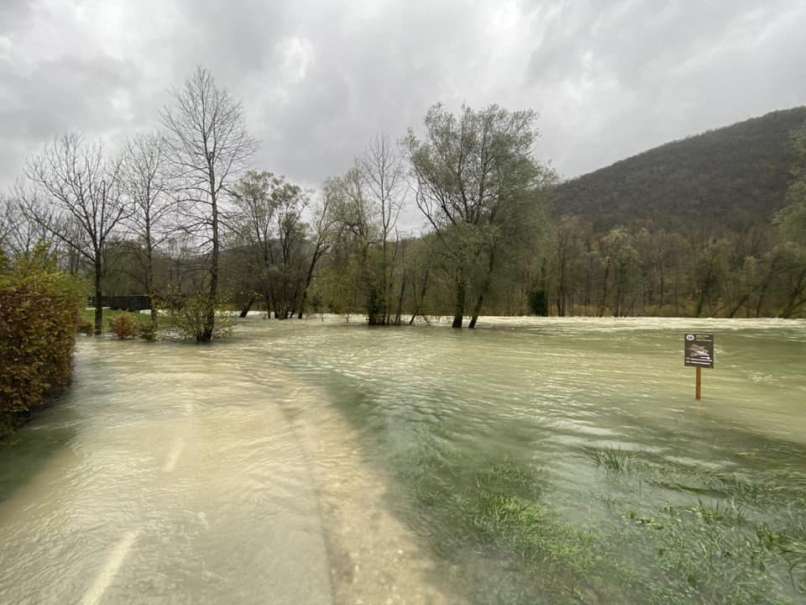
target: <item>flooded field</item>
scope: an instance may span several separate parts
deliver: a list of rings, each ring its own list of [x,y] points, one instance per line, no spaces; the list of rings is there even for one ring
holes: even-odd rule
[[[230,340],[211,346],[80,339],[72,391],[0,448],[0,603],[236,602],[243,603],[806,603],[806,322],[767,320],[487,319],[477,331],[454,331],[445,325],[372,329],[335,319],[279,322],[249,317]],[[703,371],[703,402],[694,401],[694,369],[682,367],[682,334],[693,329],[716,334],[716,368]]]

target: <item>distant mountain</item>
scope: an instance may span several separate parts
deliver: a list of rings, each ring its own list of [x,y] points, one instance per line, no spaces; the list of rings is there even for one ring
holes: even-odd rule
[[[593,172],[560,184],[555,191],[554,204],[557,212],[590,218],[598,230],[640,219],[652,219],[660,226],[677,230],[692,230],[700,227],[741,229],[750,224],[767,220],[784,205],[784,194],[789,183],[792,160],[791,138],[792,132],[806,124],[806,106],[775,112],[660,146]]]

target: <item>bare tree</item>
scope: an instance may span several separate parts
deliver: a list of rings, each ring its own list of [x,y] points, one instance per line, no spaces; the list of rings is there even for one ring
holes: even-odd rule
[[[399,157],[385,135],[379,134],[369,144],[363,156],[358,162],[364,184],[364,190],[370,206],[370,212],[375,215],[378,227],[378,236],[381,248],[381,313],[385,324],[390,323],[391,282],[390,271],[393,267],[390,258],[389,244],[390,236],[395,230],[404,199],[402,193],[402,186],[405,174]],[[398,243],[396,239],[394,254],[397,254]]]
[[[128,141],[124,152],[122,168],[122,185],[132,204],[132,212],[129,223],[134,232],[141,251],[143,287],[151,300],[151,320],[155,325],[157,321],[157,312],[154,302],[155,295],[154,276],[154,252],[172,234],[165,224],[165,220],[174,206],[170,194],[168,181],[165,172],[165,140],[157,134],[136,135]]]
[[[20,183],[14,189],[11,195],[0,197],[0,247],[11,257],[28,257],[36,250],[45,251],[55,259],[64,261],[63,263],[68,269],[72,269],[75,264],[70,261],[77,255],[71,250],[64,250],[64,245],[58,241],[38,222],[27,217],[22,201],[26,199],[34,199],[36,195],[32,192],[26,192],[24,185]]]
[[[167,133],[168,160],[180,195],[180,205],[183,217],[181,228],[197,239],[202,250],[209,254],[209,277],[207,285],[204,325],[198,335],[198,342],[208,342],[213,338],[219,279],[219,264],[222,240],[222,203],[226,200],[224,195],[244,167],[245,162],[255,150],[256,143],[247,133],[241,105],[225,90],[218,87],[209,71],[200,66],[182,88],[174,93],[174,104],[162,111],[162,121]]]
[[[105,160],[102,145],[98,142],[88,143],[74,133],[57,139],[29,161],[25,173],[35,187],[35,193],[22,201],[25,215],[89,263],[93,269],[95,298],[95,334],[101,334],[103,322],[102,297],[102,280],[104,272],[104,253],[110,238],[128,214],[129,210],[119,187],[120,162]]]

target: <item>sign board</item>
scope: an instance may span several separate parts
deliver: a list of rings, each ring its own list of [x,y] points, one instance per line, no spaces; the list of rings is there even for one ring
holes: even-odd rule
[[[686,367],[713,368],[714,364],[714,334],[693,333],[685,334],[684,343],[684,364]]]

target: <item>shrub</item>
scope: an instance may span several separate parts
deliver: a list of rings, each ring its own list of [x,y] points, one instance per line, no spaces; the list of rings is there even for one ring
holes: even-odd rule
[[[117,338],[122,340],[134,338],[138,332],[138,322],[136,317],[130,313],[124,313],[114,317],[109,320],[109,324],[111,329]]]
[[[144,340],[151,342],[155,341],[157,337],[157,325],[150,317],[146,319],[141,318],[138,325],[138,335]]]
[[[79,319],[77,327],[77,332],[88,335],[94,335],[94,325],[90,322],[83,319]]]
[[[58,271],[44,252],[38,251],[29,258],[12,263],[5,261],[0,272],[0,394],[0,434],[9,431],[34,408],[42,404],[48,396],[69,385],[72,375],[72,358],[79,312],[83,297],[83,287],[76,280]]]
[[[187,296],[168,308],[167,320],[170,330],[181,339],[200,341],[204,329],[206,317],[209,309],[206,297],[200,296]],[[232,333],[233,319],[227,314],[215,311],[215,326],[213,334],[213,340],[227,336]]]

